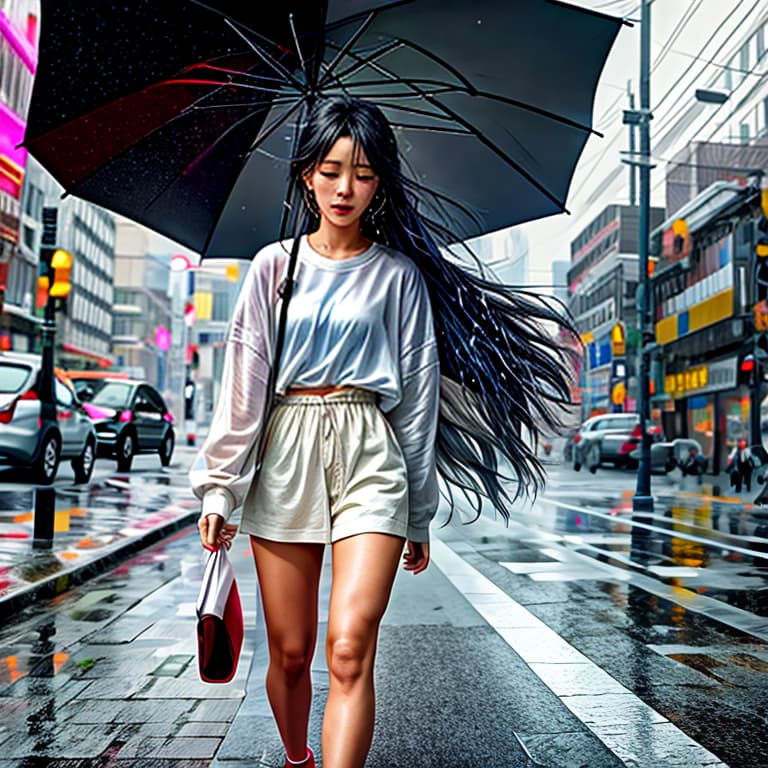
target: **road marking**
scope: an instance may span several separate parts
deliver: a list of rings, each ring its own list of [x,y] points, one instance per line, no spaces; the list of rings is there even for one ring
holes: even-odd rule
[[[432,559],[446,577],[485,620],[528,665],[539,678],[583,724],[620,759],[630,766],[647,766],[662,765],[671,754],[685,757],[684,765],[694,768],[729,768],[724,763],[599,667],[468,563],[444,542],[433,537],[431,548]]]

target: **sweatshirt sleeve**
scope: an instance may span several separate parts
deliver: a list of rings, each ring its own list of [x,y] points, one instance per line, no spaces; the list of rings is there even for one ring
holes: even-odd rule
[[[429,296],[421,274],[414,268],[405,276],[400,307],[400,371],[402,395],[400,402],[387,416],[403,453],[407,470],[409,490],[409,502],[408,539],[415,542],[429,542],[429,525],[437,510],[439,499],[436,466],[436,437],[439,401],[439,359]]]
[[[208,434],[189,472],[193,492],[202,502],[202,516],[215,513],[228,520],[233,512],[242,505],[253,476],[257,448],[263,424],[264,406],[270,369],[271,329],[272,324],[269,298],[271,281],[264,264],[256,258],[252,264],[241,289],[229,328],[219,398]]]

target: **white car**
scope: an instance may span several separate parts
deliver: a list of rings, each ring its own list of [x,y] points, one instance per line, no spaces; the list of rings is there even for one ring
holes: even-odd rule
[[[55,375],[54,382],[56,403],[53,417],[45,417],[39,396],[41,365],[41,356],[32,354],[0,351],[0,465],[31,469],[33,482],[46,485],[54,482],[61,459],[70,459],[77,483],[87,483],[90,479],[94,465],[97,441],[95,429],[72,387]]]

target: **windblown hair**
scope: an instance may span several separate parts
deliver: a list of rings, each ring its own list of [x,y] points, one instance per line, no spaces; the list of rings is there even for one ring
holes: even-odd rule
[[[303,205],[307,232],[315,231],[319,222],[316,212],[303,196],[303,174],[317,166],[340,137],[350,137],[364,152],[381,183],[368,211],[377,208],[376,217],[362,217],[363,234],[408,256],[419,267],[428,288],[436,330],[441,373],[440,402],[436,450],[438,471],[444,481],[444,492],[454,510],[454,488],[462,491],[479,517],[484,499],[489,499],[499,514],[508,521],[510,503],[523,495],[533,498],[544,483],[544,472],[535,450],[539,434],[559,431],[569,402],[575,345],[561,345],[545,326],[550,323],[571,341],[577,336],[566,310],[558,301],[491,280],[466,245],[457,245],[458,235],[451,232],[447,201],[404,174],[394,133],[382,111],[369,101],[344,96],[319,100],[303,126],[291,170],[292,207]]]

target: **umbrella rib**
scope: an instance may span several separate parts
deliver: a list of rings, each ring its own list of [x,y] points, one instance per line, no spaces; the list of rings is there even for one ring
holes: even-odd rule
[[[391,126],[403,129],[422,131],[426,132],[441,133],[453,135],[462,135],[467,136],[472,135],[468,131],[457,128],[453,128],[433,126],[432,127],[423,125],[395,122],[391,122]]]
[[[267,52],[261,49],[254,41],[250,39],[229,19],[225,17],[225,22],[240,36],[263,61],[280,75],[284,77],[288,80],[301,92],[306,90],[303,84],[283,65]]]
[[[158,198],[166,192],[178,179],[184,175],[191,165],[198,161],[205,155],[210,153],[212,149],[224,139],[227,135],[247,121],[256,117],[255,113],[251,112],[243,117],[227,126],[227,128],[217,136],[215,140],[207,146],[204,152],[194,158],[193,162],[188,164],[185,169],[171,180],[145,204],[145,210],[151,208]]]
[[[266,132],[261,133],[253,143],[248,151],[249,155],[257,149],[258,143],[265,141],[269,136],[291,117],[292,114],[304,104],[303,100],[298,100],[291,109],[287,110],[283,116],[274,120]],[[205,242],[200,252],[205,254],[213,236],[214,230],[212,227],[207,236]],[[230,129],[232,126],[217,139],[217,143]],[[238,121],[238,125],[248,118],[247,117]],[[224,205],[227,205],[225,199]]]
[[[602,137],[602,135],[589,126],[559,115],[548,110],[516,100],[478,90],[472,83],[450,64],[430,51],[407,40],[403,42],[413,50],[420,53],[444,68],[464,83],[469,95],[476,95],[510,104],[541,115],[554,120]]]
[[[265,106],[264,102],[254,101],[256,102],[240,102],[235,105],[224,103],[193,107],[195,111],[205,111],[226,109],[230,109],[234,107],[241,108]],[[284,97],[276,98],[269,101],[269,107],[286,105],[296,103],[297,96],[286,96]]]
[[[302,71],[305,75],[305,79],[308,80],[308,75],[306,67],[306,63],[299,42],[295,26],[294,16],[293,12],[288,13],[289,24],[296,48]]]
[[[439,114],[426,110],[400,104],[391,104],[381,99],[377,99],[377,104],[391,110],[406,112],[407,114],[423,116],[437,120],[443,120],[447,121],[451,119],[444,115]],[[396,97],[400,99],[407,98],[422,98],[417,94],[411,94],[409,95]]]
[[[475,89],[468,89],[437,80],[429,79],[410,80],[406,82],[395,76],[401,84],[408,85],[412,84],[428,86],[433,86],[437,89],[429,92],[420,90],[414,94],[420,97],[428,93],[433,96],[445,93],[465,93],[471,96],[475,96],[507,104],[542,116],[565,125],[602,137],[603,134],[592,128],[568,117],[562,116],[540,107],[507,97]],[[361,81],[351,84],[354,87],[369,87],[383,84],[379,81]],[[385,94],[391,98],[402,98],[395,94]]]
[[[363,57],[358,54],[351,54],[351,56],[357,60],[356,63],[336,75],[339,80],[352,76],[382,57],[399,48],[404,47],[404,45],[401,41],[397,40],[392,42],[388,43],[367,56]],[[350,51],[346,51],[345,55],[350,55]]]
[[[283,124],[284,124],[295,111],[302,106],[303,102],[302,100],[297,100],[292,108],[286,111],[284,115],[275,119],[267,128],[259,133],[249,148],[248,152],[251,153],[257,149],[258,145],[262,143]]]
[[[371,12],[363,21],[362,23],[339,50],[334,58],[327,67],[327,73],[317,86],[320,91],[331,77],[335,77],[334,70],[336,66],[368,28],[376,16],[376,12]],[[339,83],[341,83],[341,76],[336,78]]]
[[[371,66],[377,69],[384,75],[412,89],[455,121],[464,127],[473,135],[518,172],[543,194],[559,207],[564,212],[569,213],[564,204],[558,198],[539,182],[525,169],[491,141],[481,134],[479,130],[463,119],[460,115],[441,103],[436,101],[429,93],[425,93],[411,83],[405,81],[379,64],[372,64]]]

